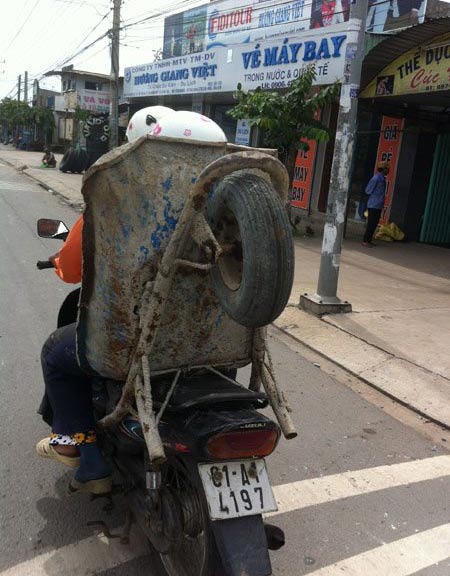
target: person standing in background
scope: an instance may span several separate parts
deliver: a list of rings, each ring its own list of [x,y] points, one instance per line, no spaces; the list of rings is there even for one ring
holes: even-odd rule
[[[377,167],[377,173],[371,178],[366,187],[365,193],[368,197],[367,202],[367,206],[368,214],[367,223],[362,245],[366,247],[373,247],[372,239],[379,222],[382,210],[384,206],[386,191],[386,177],[389,172],[390,167],[388,162],[380,162]]]

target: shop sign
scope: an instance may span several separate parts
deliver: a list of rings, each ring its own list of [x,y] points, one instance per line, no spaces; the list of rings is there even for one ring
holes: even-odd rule
[[[235,144],[241,145],[248,146],[250,142],[250,137],[251,129],[250,124],[248,119],[239,119],[237,121],[235,141]]]
[[[296,36],[299,32],[341,25],[349,20],[349,0],[290,0],[276,4],[267,0],[223,0],[207,3],[194,9],[166,17],[164,25],[164,37],[163,58],[186,55],[219,47],[228,47],[265,40],[282,36]]]
[[[309,206],[309,201],[312,189],[312,185],[317,146],[317,141],[304,138],[305,139],[301,139],[309,145],[309,151],[299,149],[297,154],[294,171],[291,199],[291,205],[294,207],[307,210]],[[320,119],[321,112],[318,110],[313,118],[317,121]]]
[[[109,113],[110,109],[110,95],[109,91],[99,91],[83,89],[77,91],[77,102],[79,107],[84,110],[88,110],[94,112],[105,113]]]
[[[371,98],[435,92],[450,89],[450,35],[433,40],[433,44],[409,51],[396,60],[383,70],[366,88],[362,93],[362,98]]]
[[[307,210],[309,205],[309,200],[311,192],[314,164],[316,152],[316,141],[307,140],[310,147],[308,151],[298,150],[294,171],[294,177],[292,187],[292,194],[291,205],[294,207]]]
[[[390,162],[390,171],[386,178],[386,194],[385,201],[380,220],[380,225],[389,222],[389,218],[395,184],[396,174],[401,143],[404,119],[383,116],[375,167],[375,174],[377,171],[377,167],[380,162]]]
[[[260,86],[264,89],[275,89],[288,87],[293,80],[299,77],[307,66],[314,65],[317,73],[315,84],[331,84],[343,78],[346,43],[356,41],[357,32],[354,27],[344,31],[330,31],[326,34],[321,29],[296,37],[287,37],[262,43],[240,45],[230,48],[217,46],[214,50],[164,60],[125,69],[124,97],[222,92],[233,92],[239,82],[245,90],[254,89]]]

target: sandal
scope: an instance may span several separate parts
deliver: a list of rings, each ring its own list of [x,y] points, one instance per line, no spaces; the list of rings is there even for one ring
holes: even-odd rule
[[[108,476],[102,478],[94,479],[83,482],[78,481],[74,477],[69,484],[68,490],[70,495],[78,493],[89,493],[98,495],[110,493],[112,489],[112,476]]]
[[[50,444],[50,438],[47,437],[39,441],[36,445],[36,450],[38,455],[44,458],[48,458],[56,461],[66,466],[73,468],[78,468],[80,465],[80,456],[75,456],[71,457],[63,455],[57,452],[53,445]]]

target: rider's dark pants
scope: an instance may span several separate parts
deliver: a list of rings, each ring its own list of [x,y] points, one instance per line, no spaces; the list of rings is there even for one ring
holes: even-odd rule
[[[58,329],[49,336],[42,349],[41,358],[42,367],[46,390],[53,412],[53,418],[52,429],[55,434],[70,435],[95,429],[95,423],[93,414],[92,403],[91,383],[90,378],[79,366],[76,355],[76,323]]]

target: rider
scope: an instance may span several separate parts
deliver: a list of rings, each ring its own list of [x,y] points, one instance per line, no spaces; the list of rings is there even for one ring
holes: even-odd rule
[[[73,492],[107,493],[111,488],[111,472],[101,453],[96,441],[95,422],[91,399],[91,377],[79,367],[76,352],[76,323],[72,323],[54,331],[44,344],[41,355],[41,360],[46,392],[53,412],[51,436],[43,439],[36,445],[37,452],[40,456],[52,459],[72,468],[78,468],[69,489]],[[82,271],[82,238],[83,220],[80,216],[71,231],[62,249],[48,259],[54,264],[58,276],[64,281],[70,283],[77,283],[81,281]],[[159,120],[173,110],[163,107],[157,106],[141,110],[131,118],[127,131],[128,140],[132,141],[150,132]]]

